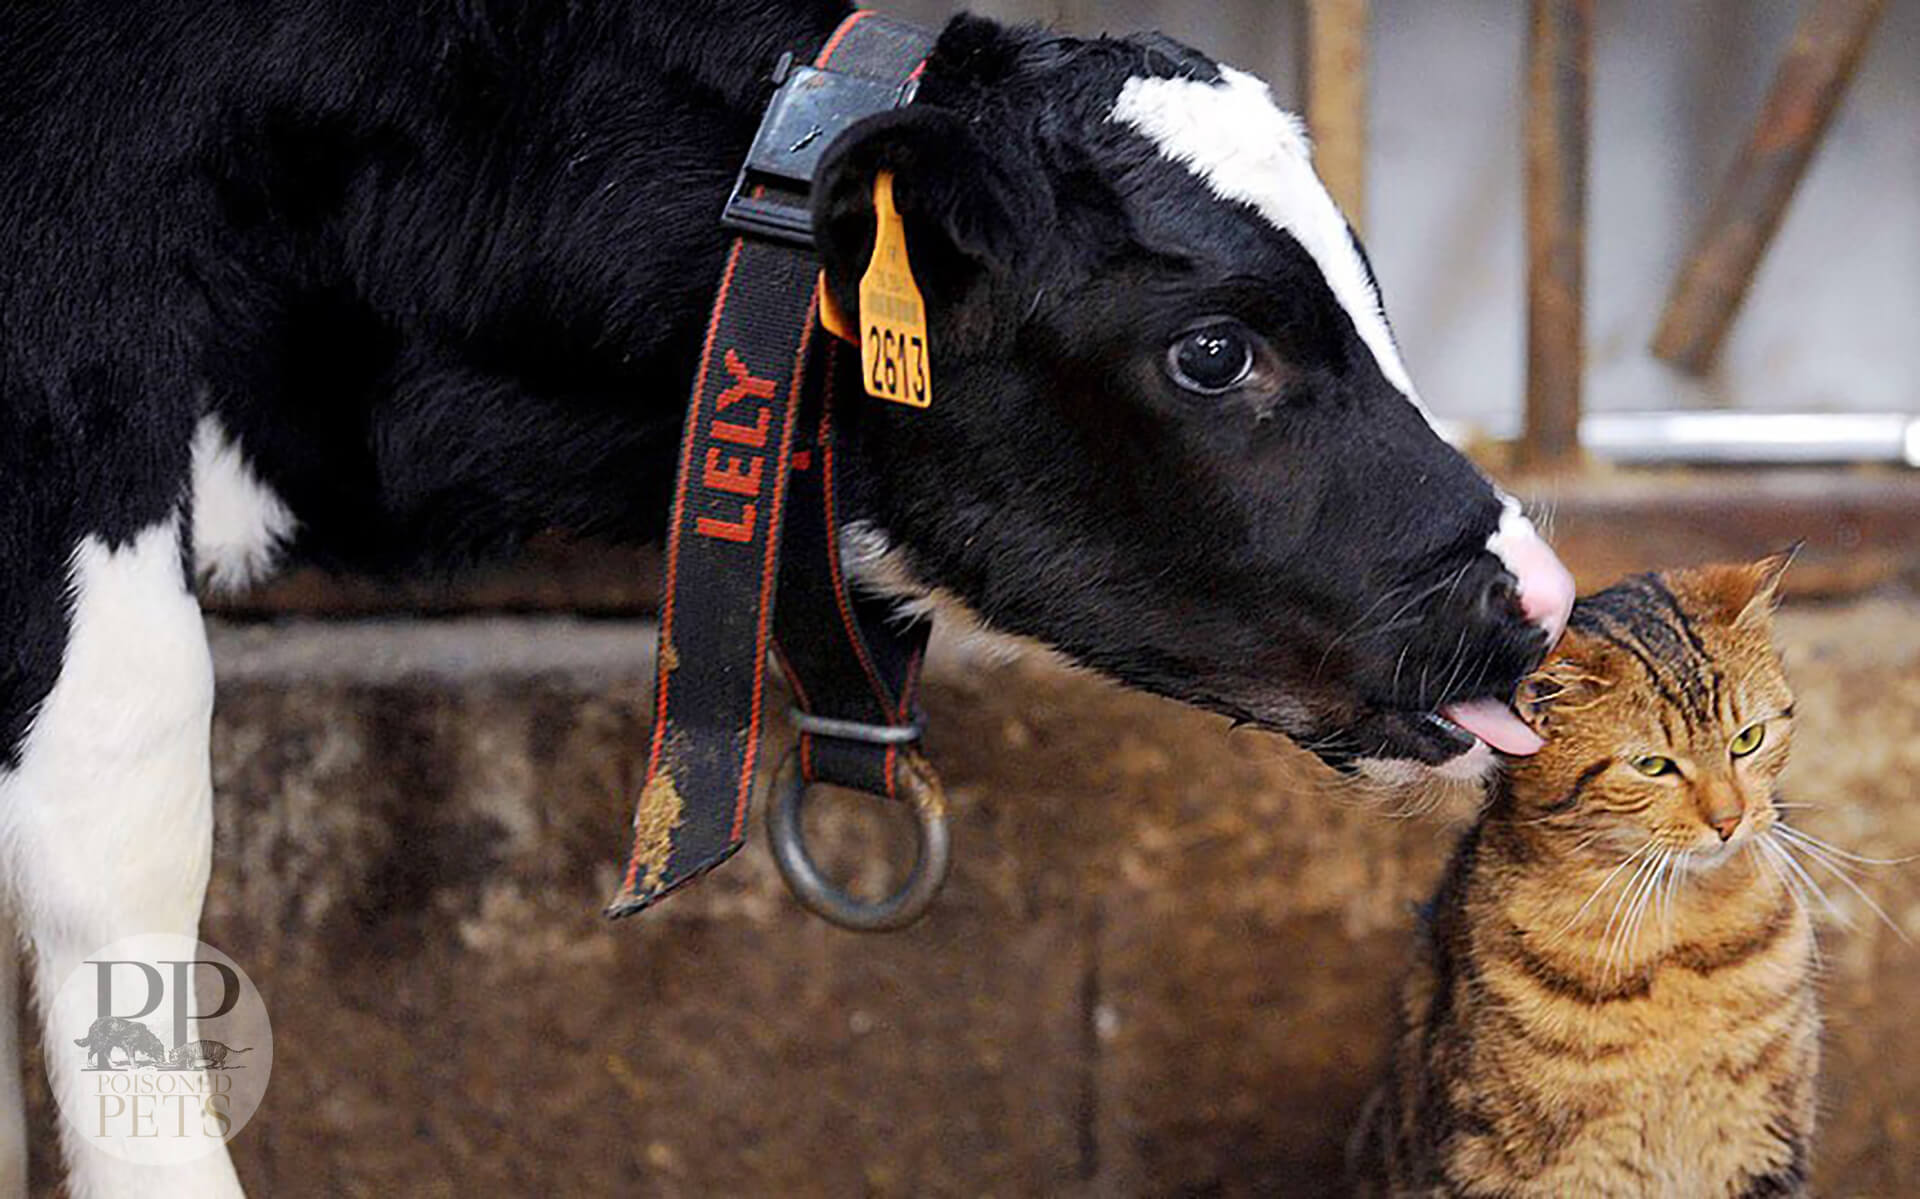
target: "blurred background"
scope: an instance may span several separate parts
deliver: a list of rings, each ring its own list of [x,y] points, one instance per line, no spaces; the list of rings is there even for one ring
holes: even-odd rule
[[[542,542],[520,561],[452,582],[393,586],[298,572],[246,596],[215,601],[217,849],[205,934],[251,971],[275,1019],[275,1076],[266,1107],[233,1146],[254,1195],[1336,1195],[1341,1143],[1376,1068],[1415,901],[1430,892],[1454,832],[1439,819],[1354,800],[1316,763],[1279,741],[1037,661],[990,662],[938,641],[927,681],[928,750],[951,791],[958,867],[930,917],[898,935],[848,935],[803,914],[779,885],[760,828],[737,862],[655,912],[611,927],[603,921],[646,758],[658,570],[652,554]],[[1536,508],[1586,588],[1648,566],[1752,558],[1804,537],[1782,623],[1802,726],[1788,786],[1812,832],[1872,858],[1920,855],[1920,435],[1920,5],[1911,2],[1254,0],[987,2],[978,11],[1086,32],[1157,27],[1257,73],[1311,117],[1323,170],[1361,225],[1414,376],[1453,434]],[[1889,925],[1835,879],[1823,929],[1828,1017],[1820,1194],[1920,1195],[1920,952],[1920,866],[1863,869]],[[911,852],[900,823],[857,799],[821,803],[816,838],[848,876],[878,889]],[[936,23],[953,5],[903,0],[893,10]]]
[[[1806,5],[1785,0],[1602,0],[1592,6],[1586,313],[1588,409],[1602,413],[1717,404],[1776,411],[1915,411],[1920,393],[1920,357],[1911,338],[1920,316],[1920,4],[1827,4],[1823,35],[1879,12],[1847,89],[1714,370],[1702,377],[1674,368],[1648,352],[1672,283],[1740,146],[1749,136]],[[1317,6],[1337,19],[1352,14],[1365,25],[1363,73],[1342,59],[1338,75],[1359,83],[1365,158],[1363,235],[1411,372],[1437,414],[1503,437],[1520,430],[1526,261],[1522,154],[1529,5],[1511,0],[1349,0]],[[1062,3],[996,0],[966,6],[911,0],[899,6],[933,22],[957,8],[1091,31],[1157,28],[1268,79],[1281,102],[1308,109],[1311,58],[1306,4],[1281,0],[1072,0]],[[1349,136],[1347,124],[1318,138]]]

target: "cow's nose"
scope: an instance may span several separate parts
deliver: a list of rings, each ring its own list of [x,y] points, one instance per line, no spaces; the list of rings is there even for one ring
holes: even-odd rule
[[[1494,575],[1484,587],[1479,598],[1478,615],[1483,622],[1497,624],[1524,618],[1524,607],[1521,601],[1516,581],[1511,574],[1503,570]]]
[[[1496,531],[1490,538],[1487,547],[1501,561],[1512,578],[1520,614],[1527,621],[1545,629],[1550,645],[1564,630],[1576,596],[1573,577],[1510,498]]]

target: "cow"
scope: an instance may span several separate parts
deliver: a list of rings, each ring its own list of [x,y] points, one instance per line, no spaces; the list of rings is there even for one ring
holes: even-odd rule
[[[53,997],[91,950],[134,931],[194,932],[209,871],[211,670],[195,585],[241,586],[288,560],[384,575],[444,569],[503,554],[544,530],[634,544],[661,539],[688,388],[729,237],[716,220],[786,52],[808,59],[848,14],[837,0],[420,0],[158,0],[139,7],[78,0],[0,7],[0,841],[11,920],[31,952],[45,1036],[75,1024]],[[840,417],[850,568],[908,603],[941,602],[1103,675],[1297,740],[1340,769],[1388,778],[1484,771],[1494,749],[1536,749],[1505,700],[1565,624],[1572,581],[1517,505],[1436,433],[1398,350],[1362,247],[1315,175],[1303,130],[1256,78],[1160,36],[1085,39],[963,16],[944,27],[922,67],[914,103],[857,122],[827,152],[813,191],[813,230],[829,296],[851,312],[874,233],[874,178],[890,170],[938,364],[935,405],[856,404]],[[74,1194],[234,1195],[240,1188],[224,1155],[144,1173],[65,1131]],[[25,1174],[17,1088],[0,1103],[0,1185],[17,1191]],[[55,1095],[78,1093],[78,1064],[47,1052]]]

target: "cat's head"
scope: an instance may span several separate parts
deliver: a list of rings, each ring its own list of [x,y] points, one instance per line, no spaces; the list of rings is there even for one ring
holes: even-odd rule
[[[1794,701],[1771,632],[1779,579],[1792,555],[1790,550],[1747,565],[1712,566],[1633,576],[1576,603],[1567,634],[1521,691],[1518,710],[1548,741],[1539,755],[1509,763],[1515,814],[1549,836],[1605,857],[1652,842],[1663,850],[1694,851],[1692,861],[1704,865],[1725,857],[1774,825],[1774,784],[1787,761]]]

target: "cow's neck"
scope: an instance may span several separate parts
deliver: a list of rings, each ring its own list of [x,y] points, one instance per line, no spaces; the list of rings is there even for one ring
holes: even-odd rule
[[[803,62],[822,46],[852,7],[837,0],[770,3],[765,0],[710,0],[706,3],[650,6],[653,10],[634,32],[658,59],[664,73],[714,91],[744,116],[757,119],[767,97],[768,81],[781,53],[790,51]]]

